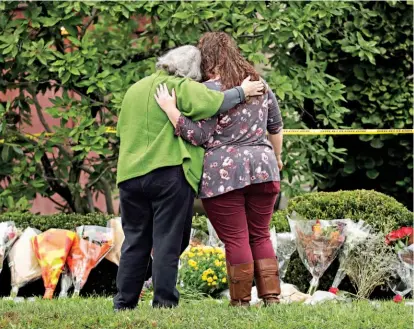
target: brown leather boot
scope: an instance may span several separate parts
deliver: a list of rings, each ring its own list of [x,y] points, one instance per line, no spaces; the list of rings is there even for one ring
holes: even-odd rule
[[[265,306],[279,303],[279,296],[281,292],[280,285],[279,273],[278,268],[278,262],[276,258],[270,258],[266,259],[262,259],[254,261],[254,275],[259,298],[263,299]]]
[[[227,261],[227,271],[229,279],[229,288],[231,301],[230,302],[230,306],[250,306],[252,284],[254,275],[254,267],[253,263],[249,263],[236,265],[232,266]]]

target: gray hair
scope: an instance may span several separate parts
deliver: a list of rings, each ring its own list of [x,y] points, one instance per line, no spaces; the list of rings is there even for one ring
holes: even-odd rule
[[[166,54],[158,59],[156,65],[156,69],[162,69],[166,71],[171,75],[190,78],[197,81],[200,81],[202,77],[200,66],[201,62],[201,54],[198,48],[190,45],[186,45],[174,49],[170,51]]]

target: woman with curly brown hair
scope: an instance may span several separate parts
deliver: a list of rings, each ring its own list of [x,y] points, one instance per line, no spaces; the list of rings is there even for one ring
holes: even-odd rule
[[[252,280],[255,279],[259,297],[263,299],[266,305],[279,303],[280,285],[278,273],[278,263],[270,239],[269,226],[275,201],[280,189],[280,176],[279,172],[282,168],[281,154],[282,142],[282,120],[277,101],[273,92],[268,89],[262,96],[252,97],[224,114],[205,120],[194,122],[182,115],[176,107],[175,93],[171,97],[165,87],[161,87],[156,98],[160,106],[167,114],[175,128],[175,133],[195,146],[201,145],[205,148],[204,167],[199,196],[202,200],[205,210],[219,237],[225,244],[230,290],[231,305],[248,306],[251,299]],[[247,75],[253,80],[259,80],[260,76],[242,55],[233,39],[224,32],[212,32],[204,34],[199,42],[202,58],[201,66],[206,80],[205,84],[208,88],[216,90],[226,90],[240,84]],[[270,138],[265,138],[267,129]]]

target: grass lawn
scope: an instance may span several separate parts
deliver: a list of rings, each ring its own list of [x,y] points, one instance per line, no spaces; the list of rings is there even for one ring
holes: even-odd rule
[[[280,305],[270,308],[261,308],[253,307],[249,309],[229,308],[226,303],[220,304],[213,300],[197,301],[183,301],[177,309],[154,310],[146,303],[139,306],[137,310],[119,313],[113,313],[111,300],[100,298],[90,298],[88,299],[73,299],[16,303],[8,301],[0,301],[0,328],[63,329],[69,329],[150,328],[205,329],[242,328],[281,328],[285,329],[302,328],[311,328],[320,329],[324,328],[371,329],[377,328],[382,329],[390,328],[395,329],[413,329],[413,307],[402,304],[396,304],[392,302],[381,302],[376,306],[366,302],[357,302],[346,304],[328,304],[312,306],[294,304],[290,305]]]

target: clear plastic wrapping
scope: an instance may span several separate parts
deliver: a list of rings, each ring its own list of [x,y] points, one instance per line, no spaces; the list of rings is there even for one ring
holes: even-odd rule
[[[348,220],[343,220],[346,225],[344,229],[345,233],[346,239],[342,248],[339,254],[339,267],[335,277],[332,284],[330,291],[336,291],[343,279],[345,278],[346,274],[344,269],[350,253],[356,246],[364,242],[368,237],[372,229],[370,225],[361,220],[357,222],[352,221],[353,220]]]
[[[294,234],[290,232],[276,233],[275,227],[270,230],[271,241],[275,252],[278,259],[279,267],[279,276],[282,281],[286,273],[289,263],[290,259],[292,255],[296,249],[295,236]]]
[[[121,250],[123,242],[124,242],[125,236],[122,228],[121,217],[117,217],[119,218],[114,218],[109,220],[107,224],[107,227],[112,229],[112,235],[113,247],[108,253],[105,258],[119,266],[120,259],[121,255]]]
[[[16,240],[17,240],[18,236],[18,231],[13,221],[8,221],[6,222],[0,222],[0,273],[1,273],[3,266],[3,264],[6,258],[8,253]]]
[[[316,290],[319,284],[319,280],[330,265],[337,256],[345,240],[344,222],[340,220],[304,220],[294,212],[289,220],[291,230],[295,235],[296,246],[301,260],[312,276],[308,293],[313,294]]]
[[[86,282],[90,273],[108,253],[111,249],[113,245],[113,233],[111,228],[96,226],[81,226],[76,229],[77,235],[75,239],[71,250],[67,258],[67,263],[74,287],[74,296],[78,295]]]
[[[11,285],[12,287],[11,296],[16,297],[20,288],[31,282],[41,278],[42,274],[42,270],[39,264],[32,246],[32,238],[33,238],[42,232],[31,227],[25,229],[19,239],[15,242],[8,255],[8,262],[11,274]]]

